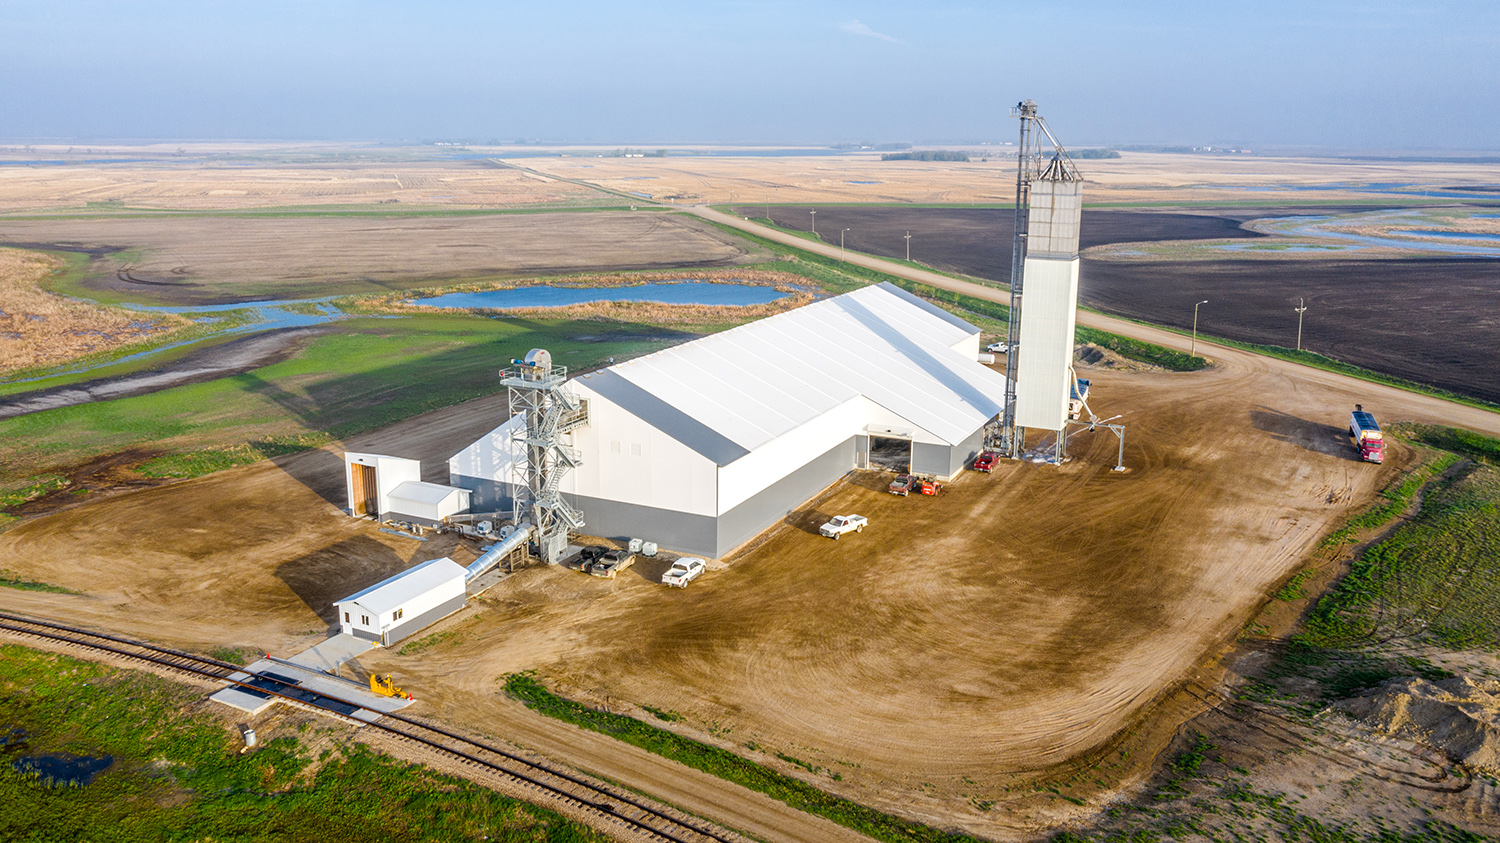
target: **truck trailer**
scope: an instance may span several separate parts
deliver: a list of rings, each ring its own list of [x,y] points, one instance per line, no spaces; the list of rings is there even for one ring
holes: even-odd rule
[[[1384,449],[1383,435],[1373,415],[1363,410],[1361,405],[1357,404],[1350,417],[1349,434],[1362,460],[1374,463],[1383,463]]]

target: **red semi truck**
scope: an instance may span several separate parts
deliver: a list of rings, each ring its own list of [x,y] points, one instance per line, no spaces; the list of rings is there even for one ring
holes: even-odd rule
[[[1382,464],[1384,453],[1383,435],[1373,415],[1363,410],[1361,405],[1357,405],[1351,415],[1349,427],[1349,434],[1363,461]]]

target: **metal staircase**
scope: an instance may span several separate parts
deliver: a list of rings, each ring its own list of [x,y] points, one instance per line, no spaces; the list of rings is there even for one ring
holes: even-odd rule
[[[561,496],[562,483],[568,472],[582,465],[582,454],[564,442],[563,437],[589,423],[588,402],[576,396],[567,387],[566,367],[551,365],[550,353],[542,349],[533,349],[523,360],[512,360],[513,367],[500,372],[501,381],[508,389],[511,414],[522,413],[526,425],[513,440],[524,446],[526,457],[517,467],[514,479],[513,520],[518,524],[528,520],[536,526],[540,556],[549,564],[558,564],[572,534],[586,525],[583,515]]]

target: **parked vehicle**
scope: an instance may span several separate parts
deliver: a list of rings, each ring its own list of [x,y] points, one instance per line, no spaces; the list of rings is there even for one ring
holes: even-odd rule
[[[888,485],[888,492],[896,495],[907,496],[916,486],[917,480],[913,477],[906,474],[901,474],[892,482]]]
[[[942,488],[936,481],[929,479],[919,480],[918,489],[922,495],[935,496]]]
[[[1008,352],[1009,348],[1007,341],[997,341],[987,345],[985,349],[987,352],[1003,354]]]
[[[685,557],[676,561],[662,576],[662,583],[670,586],[685,587],[706,570],[706,561],[697,557]]]
[[[993,469],[998,461],[998,454],[993,451],[982,451],[975,459],[973,466],[973,470],[985,473],[990,473]]]
[[[589,571],[594,576],[608,578],[614,578],[618,572],[624,570],[634,563],[636,555],[627,550],[609,550],[602,557],[595,561]]]
[[[865,517],[855,514],[841,516],[837,516],[820,527],[819,531],[821,535],[837,540],[844,534],[848,532],[861,532],[868,522]]]
[[[1350,417],[1349,430],[1350,437],[1362,460],[1374,463],[1383,463],[1384,449],[1383,435],[1372,413],[1361,410],[1363,406],[1357,404]]]
[[[1078,420],[1084,407],[1084,403],[1088,396],[1091,382],[1089,379],[1077,378],[1070,392],[1068,415],[1071,420]]]

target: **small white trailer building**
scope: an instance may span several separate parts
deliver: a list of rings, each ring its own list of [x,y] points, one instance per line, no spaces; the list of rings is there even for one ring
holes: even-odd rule
[[[466,600],[465,569],[448,557],[424,562],[335,603],[342,633],[388,646],[463,608]]]
[[[407,481],[398,485],[389,496],[389,508],[384,514],[430,527],[442,524],[446,516],[469,511],[471,491],[464,489],[421,481]]]

